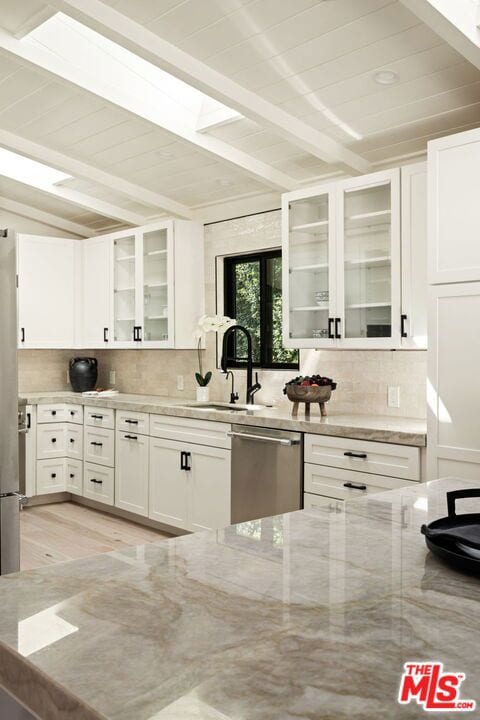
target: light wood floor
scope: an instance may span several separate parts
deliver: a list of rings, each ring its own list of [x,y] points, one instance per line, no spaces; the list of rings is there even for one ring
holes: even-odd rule
[[[24,508],[20,514],[21,522],[21,570],[27,570],[68,560],[76,559],[129,546],[141,544],[169,536],[159,531],[70,502]]]

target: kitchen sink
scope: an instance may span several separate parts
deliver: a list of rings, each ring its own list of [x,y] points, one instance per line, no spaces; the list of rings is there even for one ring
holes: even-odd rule
[[[208,411],[210,410],[224,412],[237,412],[256,411],[263,410],[265,406],[257,404],[232,404],[226,403],[204,402],[205,403],[199,402],[189,404],[177,405],[177,407]]]

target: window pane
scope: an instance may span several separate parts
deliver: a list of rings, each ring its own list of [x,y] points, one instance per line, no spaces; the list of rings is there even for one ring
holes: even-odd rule
[[[265,295],[266,307],[265,336],[266,354],[267,362],[275,364],[289,364],[298,362],[298,351],[284,348],[282,342],[282,262],[281,257],[266,258],[266,291]]]
[[[248,329],[252,335],[253,353],[253,362],[260,363],[260,261],[253,261],[236,263],[234,267],[234,293],[235,317],[238,324],[242,325]],[[237,360],[247,360],[247,344],[246,339],[241,333],[235,333],[235,356]]]

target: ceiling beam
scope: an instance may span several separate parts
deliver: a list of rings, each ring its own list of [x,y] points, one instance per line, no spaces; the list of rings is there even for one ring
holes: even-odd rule
[[[32,141],[0,128],[0,146],[27,156],[50,166],[66,172],[76,177],[98,183],[129,197],[138,202],[154,206],[180,218],[193,219],[193,211],[188,207],[165,196],[149,190],[83,162],[65,154]]]
[[[3,174],[0,165],[0,177],[5,177],[19,182],[27,187],[32,187],[53,197],[60,199],[87,210],[134,226],[142,225],[148,222],[148,218],[142,215],[124,209],[112,204],[73,189],[30,179],[20,180],[17,177],[13,178]]]
[[[17,39],[21,39],[56,13],[52,8],[47,6],[39,8],[36,12],[32,13],[17,29],[14,34]]]
[[[138,23],[99,0],[51,0],[51,5],[111,39],[175,76],[282,136],[287,141],[328,163],[338,165],[350,172],[365,173],[372,169],[368,161],[333,139],[239,84],[165,40]]]
[[[277,189],[290,190],[298,188],[299,184],[294,178],[234,147],[225,141],[180,124],[172,118],[167,118],[161,107],[149,102],[148,98],[144,99],[130,95],[123,87],[114,87],[103,80],[101,73],[89,74],[67,63],[60,57],[28,42],[28,40],[20,41],[5,31],[0,29],[0,52],[13,57],[21,63],[45,74],[51,79],[51,74],[68,84],[73,84],[144,119],[201,149],[210,152],[222,161],[241,169],[254,179]]]
[[[480,18],[478,14],[479,10],[471,0],[401,0],[402,4],[405,6],[467,60],[480,70],[480,30],[478,26]]]
[[[96,233],[86,226],[76,223],[23,203],[0,196],[0,208],[45,224],[82,237],[90,237]]]

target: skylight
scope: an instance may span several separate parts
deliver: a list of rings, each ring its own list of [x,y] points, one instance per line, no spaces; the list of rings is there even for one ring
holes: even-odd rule
[[[54,56],[79,71],[85,76],[99,80],[111,90],[126,95],[145,106],[149,105],[161,110],[170,121],[178,123],[191,130],[205,132],[210,128],[241,117],[239,113],[231,109],[130,51],[63,13],[56,13],[23,38],[22,42],[31,44]]]
[[[0,147],[0,175],[10,178],[19,182],[48,187],[59,183],[64,180],[69,179],[71,176],[41,163],[6,149]]]

